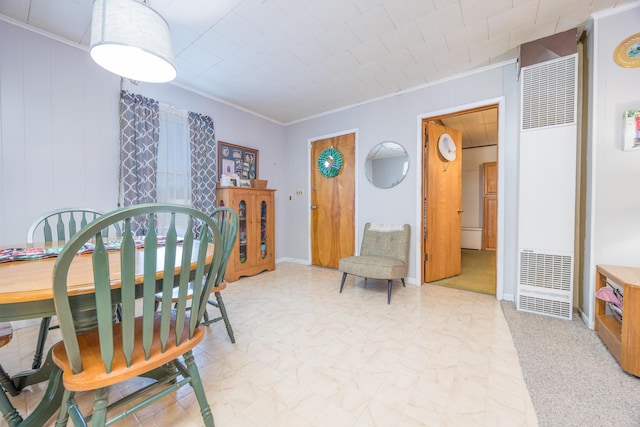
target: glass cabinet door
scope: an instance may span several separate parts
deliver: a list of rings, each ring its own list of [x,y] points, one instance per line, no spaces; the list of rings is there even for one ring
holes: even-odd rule
[[[239,222],[238,235],[239,260],[242,265],[247,261],[247,204],[245,200],[240,200],[238,207],[238,218]]]
[[[267,231],[267,202],[263,199],[260,204],[260,255],[261,259],[266,258],[267,254],[267,236],[268,238]]]

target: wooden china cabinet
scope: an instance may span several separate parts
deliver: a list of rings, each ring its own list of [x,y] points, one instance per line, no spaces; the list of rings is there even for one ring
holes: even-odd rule
[[[218,206],[226,206],[232,209],[237,213],[239,221],[238,234],[225,274],[225,280],[232,282],[243,276],[251,276],[264,271],[273,271],[275,267],[274,190],[242,187],[218,187],[217,192],[217,198]]]

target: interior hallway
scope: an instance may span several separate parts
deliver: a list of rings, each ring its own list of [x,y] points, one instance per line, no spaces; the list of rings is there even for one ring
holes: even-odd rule
[[[342,273],[336,270],[282,263],[272,272],[267,272],[229,284],[223,295],[238,343],[231,344],[221,321],[212,325],[204,341],[195,352],[217,427],[288,426],[501,426],[537,426],[537,420],[508,327],[498,301],[492,296],[429,285],[403,287],[399,281],[394,282],[391,304],[386,303],[386,281],[369,280],[367,288],[363,288],[363,279],[349,276],[342,294],[338,292]],[[191,387],[178,390],[178,401],[172,396],[121,422],[118,426],[200,426],[201,420]],[[17,330],[11,343],[0,350],[2,365],[11,373],[30,367],[38,327],[37,323]],[[37,385],[11,400],[23,415],[36,404],[45,387]],[[80,400],[83,406],[92,404],[93,393]],[[59,336],[59,331],[52,331],[52,339]]]
[[[431,284],[453,288],[468,291],[481,293],[496,296],[496,251],[468,249],[461,249],[461,272],[459,275],[437,281],[431,282]]]

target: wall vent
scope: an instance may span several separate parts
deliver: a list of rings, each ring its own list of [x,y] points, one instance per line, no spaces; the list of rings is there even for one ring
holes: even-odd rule
[[[522,251],[520,255],[520,284],[540,289],[552,289],[562,291],[570,291],[572,283],[573,267],[572,257],[567,255],[561,255],[549,253],[543,253],[531,251]]]
[[[571,319],[572,307],[568,301],[563,301],[521,294],[519,297],[519,310],[566,319]]]
[[[576,120],[576,79],[577,55],[572,55],[555,60],[533,65],[522,69],[522,130],[569,124],[574,124]]]
[[[568,319],[572,319],[573,301],[573,256],[565,254],[527,250],[521,250],[519,259],[518,310],[526,311]]]

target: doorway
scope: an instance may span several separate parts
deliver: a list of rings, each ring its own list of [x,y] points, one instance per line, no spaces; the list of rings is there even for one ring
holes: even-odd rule
[[[422,282],[471,291],[496,295],[496,267],[497,215],[495,211],[497,204],[497,191],[486,198],[485,170],[497,171],[498,151],[498,103],[485,106],[424,118],[423,127],[425,122],[435,122],[448,129],[457,130],[461,132],[462,176],[461,186],[462,202],[460,207],[462,215],[460,225],[462,236],[460,246],[455,248],[460,260],[460,274],[435,280],[430,280],[425,265],[429,256],[427,242],[429,234],[447,233],[446,227],[429,228],[428,218],[430,213],[428,199],[428,184],[424,177],[428,177],[428,142],[425,147],[422,170],[423,179],[422,188],[422,205],[423,243],[421,257],[423,261]],[[487,243],[487,229],[492,230],[492,243]],[[497,182],[497,175],[493,175],[493,183]],[[491,209],[489,213],[484,212],[488,205]],[[430,140],[433,145],[439,142]],[[492,167],[486,168],[490,162]],[[425,139],[429,136],[423,133]]]
[[[312,265],[337,269],[339,259],[355,255],[355,133],[348,133],[311,142],[311,160],[310,164],[311,188],[311,255]]]

